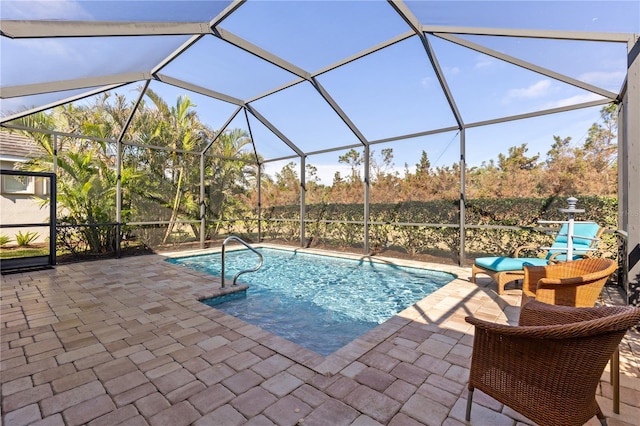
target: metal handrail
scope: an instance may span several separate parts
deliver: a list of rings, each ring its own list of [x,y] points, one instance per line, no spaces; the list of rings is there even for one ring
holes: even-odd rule
[[[235,285],[238,278],[241,274],[250,272],[254,272],[260,269],[263,263],[263,258],[262,254],[248,244],[237,236],[229,236],[223,241],[222,246],[222,256],[221,279],[221,288],[225,288],[225,258],[226,244],[230,241],[234,240],[242,244],[247,248],[257,254],[260,260],[258,265],[252,269],[243,270],[237,273],[234,277],[233,281],[233,285]]]

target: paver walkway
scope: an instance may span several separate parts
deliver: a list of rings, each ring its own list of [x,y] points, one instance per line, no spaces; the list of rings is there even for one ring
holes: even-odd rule
[[[448,270],[460,278],[328,357],[323,357],[200,303],[199,298],[213,295],[219,286],[211,277],[164,261],[161,255],[146,256],[63,265],[50,270],[2,276],[0,369],[2,425],[33,425],[273,425],[458,425],[465,424],[466,384],[472,341],[472,330],[463,317],[472,315],[499,322],[516,322],[520,292],[512,289],[499,298],[489,280],[476,285],[469,282],[470,269],[430,264],[431,269]],[[640,384],[637,353],[640,343],[634,334],[622,345],[621,414],[612,414],[611,388],[606,371],[598,391],[599,402],[611,426],[640,424]],[[504,425],[529,424],[527,420],[478,391],[474,397],[472,425]],[[595,418],[587,424],[599,424]]]

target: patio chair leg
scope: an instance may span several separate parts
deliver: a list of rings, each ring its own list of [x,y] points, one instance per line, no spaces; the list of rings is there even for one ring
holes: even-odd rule
[[[620,384],[619,380],[620,376],[619,369],[619,347],[617,347],[611,357],[610,364],[610,382],[612,386],[613,394],[613,411],[616,415],[620,413]]]
[[[466,415],[465,417],[466,421],[470,421],[470,417],[472,404],[473,392],[475,391],[471,388],[469,388],[467,402]]]
[[[598,408],[598,413],[597,411],[596,415],[602,426],[608,426],[607,420],[605,416],[602,411]]]

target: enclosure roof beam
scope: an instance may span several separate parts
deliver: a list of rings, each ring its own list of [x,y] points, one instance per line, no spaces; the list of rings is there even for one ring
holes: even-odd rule
[[[406,5],[402,0],[388,0],[389,3],[419,37],[422,44],[444,94],[450,107],[452,113],[456,121],[461,128],[463,127],[463,120],[454,98],[443,74],[436,56],[431,46],[429,41],[423,31],[423,27],[420,21]]]
[[[31,109],[18,112],[18,113],[3,117],[0,118],[0,123],[5,123],[14,120],[52,108],[92,96],[106,91],[113,90],[128,84],[127,82],[122,84],[116,84],[104,87],[102,87],[73,96],[48,104],[39,106]]]
[[[264,93],[248,99],[245,101],[247,104],[261,99],[286,89],[294,86],[300,83],[307,81],[306,79],[302,78],[298,78],[288,83],[286,83],[276,88]]]
[[[96,136],[88,136],[67,132],[63,132],[54,130],[46,129],[38,129],[21,125],[7,124],[2,126],[9,129],[28,131],[29,132],[34,132],[56,136],[63,137],[76,138],[94,141],[98,142],[113,143],[115,144],[117,142],[115,139],[95,137]]]
[[[138,81],[151,79],[151,74],[147,72],[135,72],[133,73],[126,73],[95,77],[83,78],[43,83],[36,83],[23,85],[0,87],[0,98],[3,99],[64,91],[89,88],[100,86],[114,85],[115,84],[120,85],[127,84]],[[101,91],[109,90],[111,88],[103,88]]]
[[[253,154],[255,158],[255,164],[259,165],[260,163],[260,155],[258,152],[251,127],[251,124],[249,119],[248,112],[246,108],[244,108],[244,116],[247,127],[248,132],[250,141],[253,149]]]
[[[335,69],[352,62],[376,52],[393,45],[412,37],[416,35],[414,31],[408,31],[403,33],[377,45],[362,51],[328,66],[312,73],[311,76],[315,77]]]
[[[249,104],[244,107],[255,117],[270,130],[279,138],[291,149],[299,156],[304,156],[303,151],[283,134],[270,122]]]
[[[73,133],[56,131],[47,129],[39,129],[31,128],[26,126],[8,124],[2,126],[11,129],[36,132],[46,134],[62,137],[66,137],[92,141],[116,144],[119,142],[114,139],[102,138]],[[144,144],[124,140],[120,141],[123,145],[156,150],[176,152],[185,154],[202,155],[198,152],[170,147]]]
[[[208,32],[195,34],[152,69],[151,73],[155,75],[194,44],[207,34],[213,34],[213,28],[227,17],[247,0],[234,0],[230,5],[225,8],[222,12],[208,23]]]
[[[229,117],[226,121],[221,127],[220,129],[215,136],[207,145],[202,151],[201,154],[206,154],[206,153],[223,132],[224,131],[243,108],[240,105]]]
[[[369,141],[366,143],[369,145],[373,145],[390,142],[414,138],[424,136],[449,132],[458,131],[460,130],[458,126],[449,127],[416,133],[409,134],[377,140]],[[362,148],[362,144],[349,144],[320,150],[304,152],[303,156],[309,156],[333,152],[345,150]],[[272,159],[264,160],[263,163],[283,160],[299,157],[294,155]]]
[[[371,146],[372,145],[402,140],[409,139],[426,136],[443,133],[451,132],[461,130],[457,125],[448,127],[426,131],[408,134],[392,137],[370,141]]]
[[[310,79],[310,73],[283,59],[226,30],[219,28],[214,28],[213,31],[216,36],[225,41],[274,65],[306,80]]]
[[[555,108],[549,109],[528,113],[516,115],[471,123],[465,125],[466,128],[478,127],[495,124],[518,120],[565,112],[581,109],[605,105],[611,103],[612,100],[606,99],[599,100]]]
[[[320,150],[305,152],[305,155],[308,156],[323,154],[333,152],[350,149],[355,149],[362,148],[362,144],[349,144],[351,145],[347,145],[338,147],[324,149]]]
[[[138,143],[129,141],[121,141],[123,145],[136,147],[141,148],[158,150],[168,152],[174,152],[184,154],[191,154],[195,156],[201,155],[201,153],[195,151],[176,148],[163,146],[154,145]],[[84,138],[84,136],[81,137]]]
[[[220,23],[234,12],[242,5],[247,1],[245,0],[234,0],[215,17],[209,22],[209,26],[211,29],[215,27],[220,24]]]
[[[352,56],[321,69],[310,74],[310,78],[316,77],[339,67],[376,52],[399,42],[407,39],[415,35],[411,30],[387,41],[365,50]],[[309,79],[301,78],[297,78],[297,79],[250,99],[246,101],[248,103],[253,102],[298,84]]]
[[[67,132],[58,131],[46,129],[37,129],[21,125],[8,124],[1,126],[9,129],[29,131],[53,135],[61,137],[65,137],[74,138],[99,142],[111,143],[116,144],[118,140],[107,138],[102,138]],[[185,154],[190,154],[198,156],[203,154],[200,152],[190,150],[178,149],[171,147],[139,143],[123,140],[120,142],[124,145],[141,148],[175,152]],[[236,158],[235,160],[250,162],[250,161],[239,159],[241,158]],[[215,155],[209,154],[207,155],[215,157]]]
[[[406,5],[404,1],[398,0],[388,0],[388,2],[392,7],[400,16],[407,24],[412,30],[416,34],[421,34],[422,30],[422,24],[420,21]]]
[[[86,21],[11,20],[0,20],[0,35],[11,38],[80,37],[132,36],[187,35],[200,35],[216,33],[215,27],[245,1],[237,1],[232,4],[219,15],[210,22],[154,22]],[[490,28],[429,25],[422,25],[415,17],[411,18],[412,14],[403,2],[396,0],[388,0],[401,15],[414,32],[424,31],[431,33],[440,33],[515,37],[570,40],[627,43],[631,36],[626,33],[589,32],[573,31]],[[221,38],[226,39],[226,35]]]
[[[59,21],[37,20],[0,20],[0,34],[13,39],[40,38],[87,37],[113,37],[136,36],[153,36],[207,34],[212,34],[211,25],[207,22],[131,22],[109,21]]]
[[[249,164],[255,165],[259,164],[253,159],[249,159],[240,157],[234,157],[222,156],[214,154],[205,153],[204,156],[206,157],[219,159],[231,161],[236,161]]]
[[[286,156],[278,157],[266,160],[263,160],[262,164],[273,162],[282,161],[292,159],[298,159],[301,157],[298,155],[288,155],[290,156]]]
[[[615,42],[626,43],[629,39],[629,34],[625,33],[584,32],[576,31],[548,30],[512,29],[469,27],[442,26],[432,25],[423,25],[422,30],[429,33],[439,33],[460,34],[475,35],[500,36],[530,38],[571,40],[584,41]]]
[[[424,33],[420,33],[420,38],[437,78],[443,92],[453,115],[460,128],[464,127],[464,121],[455,101],[455,99],[449,87],[436,55],[429,40]]]
[[[243,101],[237,98],[230,96],[193,84],[162,74],[157,74],[156,79],[162,82],[194,92],[206,96],[240,106],[246,105]]]
[[[461,38],[446,34],[440,33],[434,33],[434,35],[448,41],[512,64],[521,67],[574,86],[611,99],[615,100],[618,95],[614,93],[570,77],[519,59],[514,57],[494,50]]]
[[[429,135],[449,132],[454,131],[460,131],[459,127],[455,126],[456,127],[443,128],[441,129],[401,136],[390,138],[377,140],[368,142],[368,145],[374,145],[389,142]],[[320,150],[304,152],[302,156],[310,156],[352,149],[362,148],[362,144],[351,144],[336,147],[328,148]],[[280,161],[299,158],[299,155],[290,155],[275,158],[265,159],[262,161],[265,163]]]
[[[133,21],[129,22],[123,21],[81,21],[37,20],[0,20],[0,35],[14,39],[31,38],[89,37],[153,36],[174,35],[201,35],[213,33],[212,27],[216,26],[243,4],[247,0],[235,0],[209,22],[147,22]]]
[[[373,145],[409,139],[443,133],[458,131],[461,129],[457,126],[448,127],[421,132],[403,135],[387,138],[369,141],[367,145]],[[349,144],[320,150],[304,152],[303,156],[309,156],[351,149],[361,148],[362,144]],[[284,160],[297,157],[296,155],[287,156],[273,159],[263,160],[263,162],[270,162]]]
[[[490,120],[482,121],[466,124],[464,128],[470,128],[502,123],[541,116],[581,109],[605,105],[612,101],[604,99],[574,105],[561,107],[523,114],[516,115]],[[451,132],[460,130],[459,126],[451,126],[422,132],[408,134],[387,138],[369,141],[368,145],[374,145],[402,140],[410,139],[437,134]],[[307,156],[361,147],[361,145],[355,144],[351,144],[342,146],[315,151],[306,152],[302,154]],[[275,159],[264,160],[264,162],[271,162],[297,157],[292,155]]]
[[[139,107],[142,102],[147,90],[151,80],[146,80],[132,108],[126,121],[122,127],[121,131],[117,140],[118,142],[122,142],[125,135],[128,130]]]
[[[179,47],[166,57],[151,70],[151,74],[154,75],[161,71],[165,67],[191,46],[205,36],[203,35],[193,35]]]
[[[365,137],[348,116],[340,107],[321,84],[318,80],[312,77],[311,82],[314,87],[335,112],[342,120],[356,137],[358,138],[362,145],[367,145],[367,141]]]

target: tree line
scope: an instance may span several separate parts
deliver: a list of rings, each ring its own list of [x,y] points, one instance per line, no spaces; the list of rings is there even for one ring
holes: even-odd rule
[[[170,222],[168,226],[155,235],[156,243],[167,243],[177,231],[184,232],[184,227],[175,228],[174,222],[185,221],[192,234],[198,236],[202,208],[207,220],[205,235],[210,238],[218,233],[223,219],[254,218],[257,210],[258,164],[263,163],[246,131],[237,128],[220,132],[203,123],[197,113],[195,104],[186,96],[179,96],[172,105],[149,89],[130,120],[134,104],[123,96],[104,93],[85,105],[70,104],[21,118],[17,124],[32,128],[84,135],[92,139],[61,136],[54,138],[52,134],[32,131],[24,132],[41,146],[41,155],[22,165],[23,170],[53,171],[54,151],[58,176],[58,200],[60,223],[74,225],[116,222],[117,144],[108,141],[118,140],[124,133],[121,159],[121,222]],[[546,197],[550,195],[616,195],[617,178],[615,141],[617,128],[615,104],[601,109],[601,124],[592,124],[584,143],[578,147],[572,146],[571,139],[554,136],[554,143],[545,157],[530,155],[527,144],[512,147],[496,159],[466,170],[466,199],[483,198]],[[371,203],[395,203],[460,198],[460,164],[433,168],[425,150],[415,165],[404,164],[404,173],[396,172],[392,147],[377,152],[371,150]],[[339,203],[354,204],[363,203],[362,152],[351,150],[338,157],[338,162],[350,167],[351,173],[345,176],[336,171],[331,185],[321,184],[314,166],[309,164],[306,169],[306,204]],[[261,173],[262,207],[298,204],[301,190],[297,166],[290,162],[273,176]],[[92,251],[106,251],[114,241],[113,228],[87,227],[79,230]],[[208,154],[204,156],[204,200],[201,204],[200,165],[203,150]]]
[[[488,198],[534,198],[554,196],[617,196],[617,119],[616,106],[611,104],[601,108],[601,123],[595,123],[589,128],[584,142],[579,146],[573,146],[571,137],[553,136],[553,144],[544,157],[539,154],[530,154],[528,144],[510,147],[507,153],[499,153],[497,160],[484,161],[480,166],[467,168],[465,186],[467,199]],[[422,151],[419,161],[412,167],[405,163],[403,173],[395,171],[393,148],[384,148],[378,153],[374,150],[370,151],[371,174],[370,179],[370,203],[391,203],[445,199],[457,199],[460,195],[460,166],[457,162],[448,166],[433,167],[426,151]],[[307,204],[332,203],[363,203],[363,179],[361,171],[364,160],[364,152],[352,149],[338,158],[338,162],[351,167],[351,173],[345,176],[336,171],[331,185],[323,185],[319,181],[316,168],[309,163],[306,167],[306,200]],[[270,205],[295,204],[299,202],[300,192],[298,166],[291,161],[264,186],[263,199]]]

